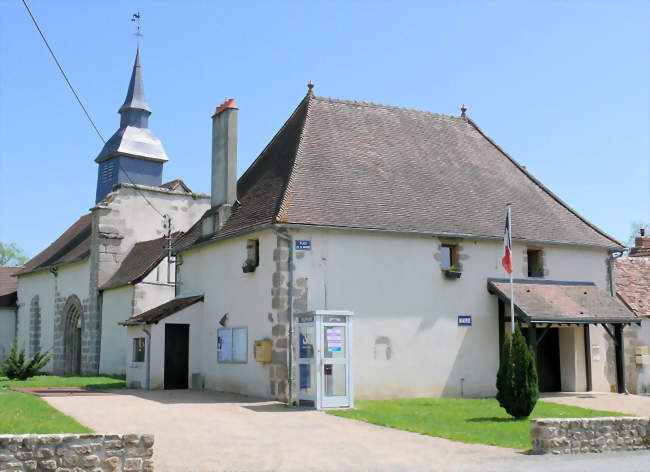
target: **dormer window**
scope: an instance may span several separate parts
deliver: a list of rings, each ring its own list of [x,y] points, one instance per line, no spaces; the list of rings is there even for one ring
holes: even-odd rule
[[[540,278],[544,277],[543,255],[543,251],[540,249],[527,249],[527,277]]]

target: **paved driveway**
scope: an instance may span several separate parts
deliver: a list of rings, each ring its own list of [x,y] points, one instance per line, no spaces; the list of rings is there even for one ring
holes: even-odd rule
[[[482,445],[471,445],[377,426],[324,414],[320,412],[286,407],[281,404],[214,392],[186,391],[162,391],[146,392],[124,390],[104,395],[51,397],[45,399],[53,406],[99,432],[128,432],[151,433],[155,435],[154,458],[157,471],[496,471],[511,470],[542,471],[619,470],[647,472],[650,453],[621,453],[567,457],[553,456],[530,456],[514,450]]]
[[[549,401],[566,405],[570,405],[599,410],[614,411],[640,416],[650,417],[650,395],[625,395],[614,393],[597,393],[587,392],[581,393],[547,393],[541,394],[541,399],[545,401]]]

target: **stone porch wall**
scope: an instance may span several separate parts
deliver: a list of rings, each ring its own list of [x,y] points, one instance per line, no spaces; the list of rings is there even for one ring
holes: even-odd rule
[[[570,454],[596,452],[650,449],[650,420],[646,417],[598,417],[600,418],[548,419],[531,419],[531,435],[533,451],[537,453]]]
[[[150,472],[155,469],[152,462],[154,437],[150,435],[126,434],[80,434],[28,435],[0,435],[0,471],[33,471],[50,470],[60,472],[110,472]]]

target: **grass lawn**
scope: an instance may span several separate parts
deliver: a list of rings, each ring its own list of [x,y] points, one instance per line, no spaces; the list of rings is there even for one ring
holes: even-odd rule
[[[530,427],[530,419],[513,420],[499,405],[497,399],[421,398],[416,399],[380,400],[356,401],[354,410],[331,410],[326,413],[338,416],[360,420],[379,425],[470,443],[481,443],[512,448],[527,449],[531,448]],[[539,401],[532,413],[531,418],[549,417],[558,418],[612,416],[626,416],[621,413],[586,409],[547,402]]]
[[[125,387],[125,379],[118,377],[92,376],[64,377],[45,375],[33,377],[23,381],[15,380],[10,380],[6,377],[0,377],[0,388],[7,387],[85,387],[101,389],[120,388]]]
[[[92,432],[92,430],[80,424],[72,418],[63,414],[51,406],[41,398],[35,396],[12,391],[5,389],[0,389],[0,434],[11,434],[34,433],[48,434],[57,433],[83,433]]]
[[[120,388],[125,386],[124,379],[117,377],[65,377],[42,375],[22,381],[0,377],[0,434],[11,434],[34,433],[46,434],[59,433],[81,433],[92,432],[92,430],[80,424],[72,418],[63,414],[51,406],[41,398],[32,395],[11,391],[6,387],[84,387],[101,389]]]

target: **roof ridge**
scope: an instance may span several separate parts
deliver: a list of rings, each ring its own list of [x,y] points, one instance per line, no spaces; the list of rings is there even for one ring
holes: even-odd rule
[[[303,139],[309,118],[312,100],[316,97],[312,94],[307,94],[305,98],[307,101],[306,106],[305,117],[301,127],[294,158],[291,167],[285,188],[282,191],[282,197],[279,202],[277,209],[274,213],[276,222],[286,222],[286,213],[288,209],[287,205],[291,204],[291,189],[296,186],[295,178],[297,167],[300,162],[299,155],[301,154]]]
[[[273,137],[262,150],[255,159],[238,179],[237,184],[239,185],[240,182],[244,183],[245,179],[255,168],[269,147],[270,148],[272,146],[285,129],[290,121],[292,120],[299,110],[304,102],[309,99],[314,97],[307,94],[300,102],[296,107],[290,116],[283,124]]]
[[[397,105],[383,104],[366,101],[349,100],[320,96],[312,96],[313,99],[321,101],[351,105],[364,106],[372,108],[382,108],[403,111],[413,112],[438,117],[451,118],[455,120],[464,120],[458,116],[439,113],[413,108],[396,106]]]
[[[582,216],[554,193],[540,181],[531,174],[522,166],[500,146],[493,140],[469,117],[467,117],[467,122],[472,126],[492,145],[515,165],[518,170],[519,170],[552,198],[588,226],[603,236],[615,243],[625,248],[625,245],[606,233]]]

